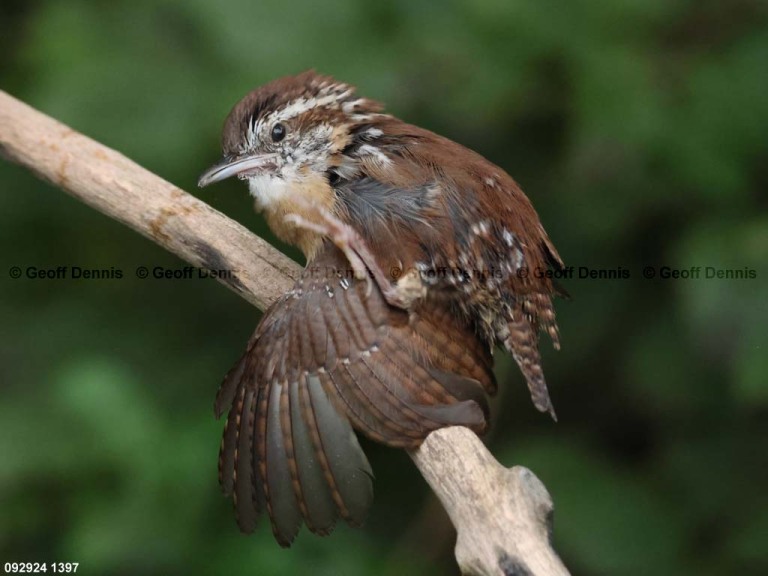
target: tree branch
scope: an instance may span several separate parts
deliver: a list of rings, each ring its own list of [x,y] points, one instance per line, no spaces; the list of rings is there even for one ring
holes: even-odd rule
[[[117,152],[92,140],[0,91],[0,154],[101,212],[127,225],[188,262],[200,268],[233,270],[232,277],[218,279],[248,301],[263,310],[290,288],[301,270],[298,265],[245,228],[199,200],[153,174]],[[567,571],[550,545],[552,501],[543,484],[527,469],[520,467],[506,469],[499,464],[469,429],[455,427],[434,431],[411,456],[429,484],[441,500],[458,532],[456,556],[463,573],[477,575],[566,575]]]

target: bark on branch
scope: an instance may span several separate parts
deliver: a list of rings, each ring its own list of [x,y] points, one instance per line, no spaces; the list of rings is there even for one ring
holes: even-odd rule
[[[29,169],[35,174],[96,209],[125,224],[197,267],[208,269],[226,269],[234,271],[233,277],[219,280],[241,296],[262,310],[291,287],[300,270],[297,264],[240,225],[199,200],[153,174],[117,152],[90,139],[0,91],[0,155]],[[458,533],[456,556],[463,573],[477,575],[564,575],[568,572],[550,545],[552,501],[545,487],[530,470],[520,467],[506,469],[498,463],[474,434],[466,428],[453,427],[433,432],[411,457],[446,509]]]

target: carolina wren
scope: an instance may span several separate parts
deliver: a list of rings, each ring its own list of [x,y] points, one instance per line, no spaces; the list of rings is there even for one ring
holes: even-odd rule
[[[200,187],[234,176],[246,181],[256,205],[278,237],[301,248],[308,264],[296,286],[266,311],[240,360],[225,378],[214,403],[217,417],[229,410],[219,457],[219,477],[224,493],[233,496],[240,530],[251,532],[260,514],[267,511],[278,543],[289,546],[303,522],[315,533],[328,535],[339,517],[354,525],[362,524],[372,499],[372,471],[352,429],[389,446],[413,449],[434,429],[460,424],[483,434],[489,421],[486,396],[496,391],[492,354],[496,346],[509,350],[525,377],[536,409],[554,414],[540,364],[538,332],[545,329],[558,349],[558,331],[551,299],[556,291],[549,277],[525,271],[561,269],[563,264],[527,197],[507,173],[477,154],[448,139],[383,113],[381,104],[356,96],[354,87],[311,71],[274,81],[249,93],[233,108],[225,122],[222,139],[224,160],[200,177]]]

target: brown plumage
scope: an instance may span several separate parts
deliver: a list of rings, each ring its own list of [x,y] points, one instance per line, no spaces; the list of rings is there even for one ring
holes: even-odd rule
[[[487,427],[486,396],[496,391],[491,352],[498,345],[510,351],[526,379],[536,408],[554,414],[540,363],[537,332],[543,328],[559,346],[553,305],[554,286],[542,272],[563,265],[529,201],[511,177],[479,155],[447,139],[382,113],[380,104],[356,96],[352,87],[310,72],[272,82],[250,93],[229,113],[222,138],[224,161],[201,177],[201,186],[234,175],[247,181],[258,206],[277,236],[302,248],[308,265],[297,285],[266,312],[242,358],[225,379],[216,401],[216,416],[229,411],[220,454],[220,480],[225,493],[233,495],[241,530],[252,531],[259,515],[266,510],[279,544],[289,546],[303,521],[314,533],[328,534],[339,517],[355,525],[362,523],[372,497],[372,473],[351,428],[392,447],[414,448],[435,428],[463,424],[482,434]]]

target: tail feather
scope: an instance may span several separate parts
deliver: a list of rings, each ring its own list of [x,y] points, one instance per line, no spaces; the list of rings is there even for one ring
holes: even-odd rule
[[[541,365],[541,360],[538,345],[538,332],[534,327],[529,319],[523,315],[508,322],[508,334],[503,343],[505,347],[512,355],[526,380],[532,400],[536,408],[542,412],[548,412],[556,422],[557,418],[551,401]]]

